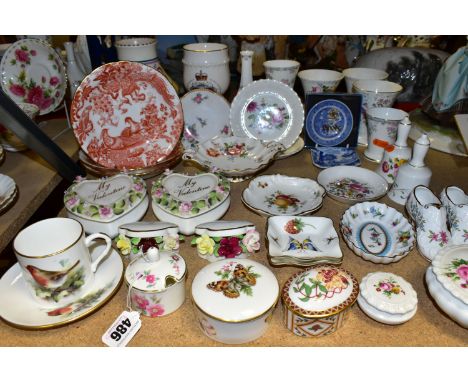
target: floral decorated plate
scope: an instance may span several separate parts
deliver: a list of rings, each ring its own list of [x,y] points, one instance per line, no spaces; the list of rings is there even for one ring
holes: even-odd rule
[[[454,296],[464,303],[468,305],[468,244],[462,245],[450,246],[440,250],[432,262],[433,272],[442,286]]]
[[[216,137],[198,145],[194,151],[187,151],[183,156],[183,160],[193,160],[208,170],[215,168],[217,172],[235,182],[240,176],[242,181],[245,177],[254,174],[267,166],[273,160],[275,156],[284,147],[280,144],[275,142],[270,142],[266,143],[262,141],[250,138],[240,137]]]
[[[366,260],[376,263],[382,263],[386,264],[399,261],[409,253],[414,246],[415,242],[415,234],[411,225],[405,217],[395,209],[384,204],[373,202],[363,202],[350,207],[345,212],[342,217],[340,224],[340,229],[344,239],[347,244],[354,253]]]
[[[95,312],[110,300],[118,290],[123,280],[123,264],[119,255],[115,250],[111,250],[110,255],[101,263],[96,272],[93,285],[90,293],[67,305],[56,309],[42,307],[35,302],[27,289],[26,282],[23,277],[18,263],[9,269],[0,280],[0,316],[8,323],[16,327],[27,329],[49,329],[69,324],[85,317]],[[101,253],[103,245],[90,247],[91,252]]]
[[[5,53],[2,58],[0,64],[1,85],[3,90],[17,103],[22,102],[35,104],[40,109],[39,113],[42,115],[52,112],[60,105],[64,98],[67,85],[66,70],[61,58],[53,48],[41,39],[23,39],[12,44]]]
[[[106,64],[96,69],[83,80],[76,92],[71,105],[71,122],[75,136],[83,150],[96,162],[105,167],[121,169],[133,169],[153,166],[167,158],[177,145],[183,128],[183,117],[181,103],[174,88],[166,78],[158,71],[141,63],[121,61]]]
[[[286,261],[290,259],[292,263],[297,261],[297,265],[312,265],[320,263],[329,263],[340,264],[342,261],[342,252],[339,245],[339,239],[334,227],[331,219],[322,217],[276,216],[268,218],[268,230],[267,234],[269,243],[269,251],[268,255],[271,260],[277,260]]]
[[[281,151],[276,155],[276,159],[284,159],[294,155],[300,152],[304,147],[305,143],[302,137],[299,137],[294,143],[294,144],[287,149]]]
[[[187,149],[193,148],[198,144],[217,136],[232,136],[229,119],[230,105],[224,97],[215,92],[205,89],[196,89],[185,94],[181,99],[182,106],[184,117],[184,131],[183,136],[184,147]]]
[[[331,198],[344,203],[351,203],[375,200],[384,196],[388,190],[388,184],[384,178],[370,170],[363,168],[351,166],[336,166],[321,171],[316,179],[325,189],[327,193]]]
[[[241,89],[232,102],[230,113],[230,124],[234,135],[239,136],[244,136],[265,141],[275,141],[281,143],[286,149],[293,145],[301,133],[304,121],[304,109],[299,97],[289,86],[277,81],[265,79],[253,82]]]
[[[242,192],[242,201],[248,208],[257,213],[265,216],[288,215],[305,215],[310,214],[319,209],[322,205],[323,198],[325,191],[316,181],[306,178],[292,177],[281,175],[265,175],[257,177],[250,181],[249,186]]]
[[[140,220],[144,215],[148,206],[148,199],[146,191],[146,185],[142,178],[129,176],[124,174],[120,174],[110,178],[104,178],[97,180],[86,180],[79,177],[66,191],[64,197],[64,202],[68,216],[82,223],[87,233],[102,232],[107,234],[113,237],[117,235],[119,225]]]

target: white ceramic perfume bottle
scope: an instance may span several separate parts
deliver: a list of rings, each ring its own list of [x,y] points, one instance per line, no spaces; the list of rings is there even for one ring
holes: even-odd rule
[[[246,86],[248,84],[252,82],[253,82],[252,65],[252,60],[254,52],[249,50],[245,50],[240,52],[241,58],[241,77],[239,90]]]
[[[411,122],[407,116],[398,125],[397,139],[394,145],[390,145],[385,148],[384,155],[380,166],[375,172],[386,179],[389,184],[393,184],[397,176],[399,170],[402,165],[409,161],[411,157],[411,148],[407,146],[407,140],[411,127]]]
[[[75,59],[74,50],[74,42],[65,42],[64,45],[67,55],[67,75],[70,87],[71,97],[73,97],[82,80],[84,79],[85,75],[80,68],[78,64]]]
[[[416,186],[420,185],[429,186],[430,180],[433,172],[425,165],[424,160],[430,146],[430,142],[427,134],[422,134],[414,144],[412,158],[410,162],[403,165],[399,170],[392,188],[388,194],[389,198],[400,205],[404,205],[409,194]]]

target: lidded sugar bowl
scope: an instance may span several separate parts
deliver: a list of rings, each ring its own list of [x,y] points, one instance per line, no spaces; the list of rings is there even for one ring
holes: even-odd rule
[[[227,344],[240,344],[253,341],[263,335],[267,328],[279,296],[279,286],[276,277],[267,267],[257,262],[247,259],[227,259],[208,264],[197,273],[192,284],[192,299],[197,319],[201,329],[209,338]]]
[[[358,297],[358,304],[365,314],[379,322],[392,325],[401,324],[409,320],[416,314],[418,301],[416,292],[413,288],[410,283],[400,276],[391,273],[383,272],[374,272],[366,275],[362,280],[360,284],[360,293]]]
[[[185,299],[185,283],[187,267],[183,258],[175,252],[161,251],[155,247],[151,247],[141,256],[132,261],[127,267],[125,273],[125,279],[129,289],[131,307],[142,314],[151,317],[155,317],[167,315],[177,310],[183,303]]]
[[[333,333],[343,325],[345,317],[357,299],[359,291],[359,284],[353,275],[344,269],[330,265],[317,265],[299,272],[289,278],[282,288],[281,295],[283,310],[283,320],[287,328],[296,335],[304,337],[318,337]]]

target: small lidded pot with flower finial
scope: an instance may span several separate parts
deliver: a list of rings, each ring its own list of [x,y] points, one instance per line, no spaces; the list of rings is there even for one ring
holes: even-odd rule
[[[184,241],[184,237],[178,233],[178,227],[175,223],[161,222],[137,222],[120,225],[119,229],[119,234],[114,240],[115,244],[123,257],[129,256],[130,261],[142,255],[151,247],[155,247],[161,250],[178,253],[180,241]]]
[[[216,221],[200,224],[194,229],[197,236],[192,239],[192,245],[196,246],[198,255],[203,258],[211,262],[227,259],[242,258],[246,258],[260,249],[260,235],[253,223],[246,221]]]
[[[134,260],[128,265],[125,274],[125,279],[129,288],[130,302],[131,308],[146,316],[153,317],[164,316],[174,312],[182,305],[185,299],[185,282],[187,270],[185,261],[182,257],[174,252],[161,251],[154,247],[150,247],[145,253]]]
[[[344,269],[331,265],[315,265],[290,277],[284,285],[281,294],[283,309],[283,321],[288,329],[298,336],[305,337],[319,337],[333,333],[342,326],[350,307],[354,305],[359,293],[359,284],[353,275]]]

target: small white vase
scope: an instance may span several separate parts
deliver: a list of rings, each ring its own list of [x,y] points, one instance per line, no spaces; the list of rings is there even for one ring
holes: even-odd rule
[[[74,42],[65,42],[64,45],[67,55],[67,75],[70,87],[71,98],[73,97],[82,80],[84,79],[85,75],[80,68],[75,58],[74,51]]]
[[[254,54],[254,52],[249,50],[245,50],[240,52],[241,58],[241,77],[239,90],[241,89],[250,83],[253,82],[252,63],[252,59]]]

